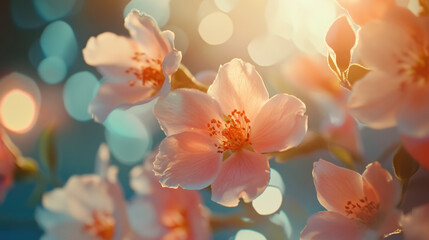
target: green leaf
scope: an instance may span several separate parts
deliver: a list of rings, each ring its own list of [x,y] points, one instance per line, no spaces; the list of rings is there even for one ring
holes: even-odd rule
[[[403,182],[409,180],[416,172],[419,168],[419,165],[413,158],[405,149],[403,146],[400,146],[398,150],[395,153],[393,157],[393,166],[396,177]]]
[[[39,171],[38,165],[36,161],[34,159],[30,158],[23,157],[19,157],[16,161],[16,165],[17,167],[14,174],[15,180],[19,180],[17,181],[23,180],[32,179],[36,177]]]
[[[354,163],[355,162],[353,157],[351,153],[344,148],[339,146],[332,145],[328,147],[331,153],[332,154],[344,163],[346,167],[352,170],[355,170]]]
[[[370,69],[366,68],[363,66],[359,64],[353,63],[355,64],[351,64],[348,70],[348,77],[347,79],[351,86],[352,86],[358,81],[364,77],[369,71],[370,73]]]
[[[173,75],[171,79],[171,91],[176,90],[174,89],[186,88],[195,89],[199,90],[203,92],[207,92],[208,86],[203,85],[203,84],[198,82],[192,74],[185,66],[181,64],[178,69]]]
[[[50,126],[43,132],[40,141],[40,153],[41,161],[48,169],[52,175],[55,171],[56,173],[57,163],[58,165],[57,157],[55,139],[54,134],[55,136],[55,128],[54,126]]]

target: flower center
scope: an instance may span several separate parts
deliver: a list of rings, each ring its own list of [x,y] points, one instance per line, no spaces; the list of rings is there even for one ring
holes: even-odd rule
[[[379,207],[379,204],[374,202],[375,201],[368,201],[367,197],[361,199],[357,202],[348,201],[345,206],[345,212],[347,216],[348,217],[355,220],[367,225],[371,225],[375,219],[376,219]]]
[[[129,80],[128,83],[132,88],[134,86],[140,81],[143,85],[158,89],[163,85],[165,78],[162,72],[162,62],[158,59],[149,58],[145,53],[141,52],[136,52],[132,58],[133,61],[137,62],[141,66],[137,67],[131,67],[124,71],[128,74],[132,74],[139,80]]]
[[[93,236],[97,237],[103,240],[108,240],[112,239],[114,235],[114,231],[115,221],[111,214],[107,212],[103,211],[95,211],[95,209],[92,213],[92,222],[88,223],[83,226],[83,231],[87,231],[88,232]]]
[[[419,86],[424,86],[429,84],[429,50],[425,49],[419,53],[407,52],[402,55],[407,58],[407,60],[399,59],[397,61],[400,65],[398,72],[400,74],[405,74],[409,80],[402,82],[401,89],[406,89],[407,85],[411,84]]]
[[[245,147],[251,145],[250,138],[250,134],[251,130],[250,121],[247,117],[244,110],[240,111],[234,109],[230,114],[224,117],[224,122],[218,121],[220,120],[213,119],[207,125],[210,136],[216,138],[219,142],[214,146],[218,148],[218,153],[222,153],[226,151],[236,151]]]
[[[183,236],[183,239],[186,239],[188,235],[189,225],[186,214],[186,210],[183,208],[178,208],[180,209],[169,210],[171,211],[166,211],[166,212],[163,217],[162,220],[163,225],[171,231],[174,232],[176,236],[179,235]]]

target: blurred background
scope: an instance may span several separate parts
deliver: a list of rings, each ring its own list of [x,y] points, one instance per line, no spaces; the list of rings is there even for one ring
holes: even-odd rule
[[[40,147],[46,134],[52,133],[58,161],[55,167],[55,182],[25,181],[16,182],[0,208],[0,239],[37,239],[43,234],[34,219],[34,210],[40,203],[40,194],[66,182],[71,175],[93,173],[98,146],[106,141],[112,153],[112,164],[119,166],[119,177],[128,199],[133,195],[128,182],[128,175],[131,168],[140,163],[144,158],[164,137],[152,112],[153,104],[148,104],[139,119],[120,110],[115,110],[103,125],[93,122],[87,108],[103,80],[98,72],[83,61],[81,51],[90,37],[105,32],[128,36],[128,32],[123,26],[124,18],[131,9],[135,8],[154,17],[161,29],[174,31],[176,48],[184,54],[182,62],[198,79],[215,74],[219,66],[237,57],[254,64],[265,81],[271,95],[281,92],[297,95],[306,103],[309,117],[309,129],[317,132],[326,114],[304,90],[295,87],[285,78],[284,69],[297,54],[326,55],[325,35],[333,21],[344,12],[333,0],[122,0],[3,0],[0,4],[0,119],[10,137],[26,156],[34,158],[39,164],[41,171],[48,175],[52,169],[41,161]],[[313,162],[322,158],[344,165],[325,149],[281,163],[271,161],[276,187],[281,190],[268,196],[253,205],[284,230],[283,239],[297,239],[309,216],[322,209],[317,200],[311,173]],[[367,163],[377,160],[387,148],[399,140],[395,129],[376,131],[359,126],[363,154]],[[406,209],[429,201],[428,194],[421,191],[428,183],[428,173],[420,169],[410,186],[404,205]],[[215,239],[271,239],[266,226],[261,225],[258,229],[236,232],[240,229],[227,228],[214,234]],[[226,208],[211,202],[209,193],[203,191],[206,205],[216,214],[231,214],[240,210]],[[413,9],[418,1],[400,1]],[[386,160],[382,165],[391,170],[391,161]],[[275,209],[264,210],[254,205],[269,206]]]

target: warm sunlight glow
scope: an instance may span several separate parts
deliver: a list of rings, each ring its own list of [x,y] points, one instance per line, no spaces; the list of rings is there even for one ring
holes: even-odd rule
[[[232,36],[233,30],[233,25],[232,21],[229,16],[221,12],[214,12],[205,17],[200,23],[199,28],[199,33],[203,40],[207,43],[211,45],[217,45],[221,44],[225,42]]]
[[[36,105],[35,101],[32,96],[28,94],[28,93],[18,89],[13,89],[3,97],[0,103],[0,115],[2,124],[8,129],[15,132],[19,133],[23,133],[29,130],[32,126],[35,120],[36,114]]]

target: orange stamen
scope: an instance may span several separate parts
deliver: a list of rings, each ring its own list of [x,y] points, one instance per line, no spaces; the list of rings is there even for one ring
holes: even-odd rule
[[[345,212],[348,218],[354,219],[365,224],[369,225],[376,219],[379,207],[379,204],[374,202],[375,201],[369,201],[367,197],[365,197],[356,202],[348,201],[345,206]]]
[[[114,235],[114,231],[115,221],[110,213],[103,211],[93,211],[92,214],[92,222],[88,223],[83,226],[83,231],[87,231],[88,232],[93,236],[98,237],[103,240],[108,240],[112,239]]]
[[[236,151],[245,147],[251,145],[250,138],[250,134],[251,130],[250,121],[247,117],[244,110],[240,111],[234,109],[230,114],[226,116],[223,123],[219,120],[213,119],[207,125],[210,136],[216,138],[219,143],[214,145],[217,147],[219,153],[222,153],[226,151]]]
[[[134,77],[138,79],[137,81],[133,80],[128,81],[128,83],[131,87],[135,86],[138,81],[141,81],[142,85],[149,86],[155,88],[161,88],[164,82],[165,78],[162,72],[162,63],[159,59],[155,59],[147,57],[144,52],[135,52],[134,56],[131,59],[141,65],[137,68],[133,67],[128,68],[125,73],[134,75]]]

